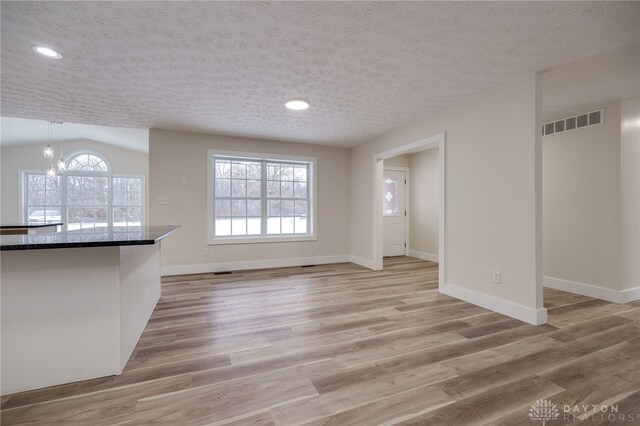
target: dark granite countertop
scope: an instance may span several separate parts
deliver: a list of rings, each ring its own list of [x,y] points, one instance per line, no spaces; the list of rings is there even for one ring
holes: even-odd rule
[[[52,222],[50,223],[42,223],[38,224],[34,223],[10,224],[4,224],[0,225],[0,229],[13,228],[38,228],[52,226],[62,226],[64,222]]]
[[[173,225],[161,226],[154,225],[139,227],[119,227],[97,228],[36,235],[0,235],[0,250],[24,250],[91,247],[145,245],[155,244],[181,227]]]

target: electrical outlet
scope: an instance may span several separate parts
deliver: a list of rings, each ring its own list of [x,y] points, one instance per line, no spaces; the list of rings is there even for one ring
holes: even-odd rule
[[[168,205],[169,203],[169,197],[167,196],[158,196],[156,201],[157,205]]]
[[[316,246],[315,244],[316,250],[320,250],[321,249],[320,244],[320,242],[316,242]]]
[[[499,271],[493,271],[493,282],[496,284],[501,284],[501,272]]]
[[[203,256],[209,256],[209,251],[208,247],[205,247],[203,250]]]

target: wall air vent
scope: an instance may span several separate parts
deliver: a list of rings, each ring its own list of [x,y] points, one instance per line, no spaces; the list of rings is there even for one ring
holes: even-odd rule
[[[570,131],[604,123],[604,109],[600,109],[598,110],[570,117],[545,124],[542,127],[542,135],[545,136],[551,135],[567,131]]]

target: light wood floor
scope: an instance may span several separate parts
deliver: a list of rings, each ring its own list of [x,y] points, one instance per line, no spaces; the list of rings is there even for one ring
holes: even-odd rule
[[[552,290],[545,290],[545,304],[549,309],[549,325],[535,327],[437,293],[437,264],[405,257],[386,259],[384,271],[374,272],[349,263],[305,268],[289,268],[218,275],[172,277],[164,280],[162,297],[123,375],[103,378],[2,397],[1,424],[140,425],[158,423],[173,425],[226,424],[241,425],[342,425],[443,424],[538,425],[527,417],[530,403],[547,397],[557,404],[618,404],[619,413],[640,413],[640,302],[619,305]],[[588,425],[604,423],[596,417]],[[565,421],[546,424],[580,424]]]

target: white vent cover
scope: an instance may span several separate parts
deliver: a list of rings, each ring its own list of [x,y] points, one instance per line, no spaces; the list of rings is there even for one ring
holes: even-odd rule
[[[604,123],[604,109],[600,109],[594,111],[547,123],[542,126],[542,135],[545,136],[551,135],[559,133],[583,128]]]

